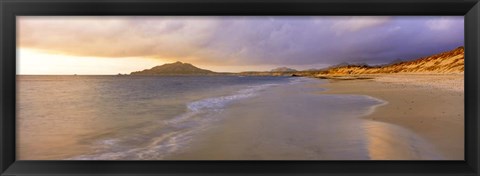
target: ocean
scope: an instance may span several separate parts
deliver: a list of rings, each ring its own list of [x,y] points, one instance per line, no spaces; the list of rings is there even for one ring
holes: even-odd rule
[[[324,90],[318,86],[326,81],[316,79],[289,77],[217,76],[17,76],[17,158],[21,160],[121,160],[234,159],[369,159],[369,138],[367,128],[379,129],[388,125],[363,120],[359,117],[372,112],[375,107],[386,102],[366,96],[342,95],[322,95],[318,93]],[[396,131],[395,135],[429,148],[424,141],[408,131],[390,125],[388,129]],[[436,154],[428,154],[430,158]]]

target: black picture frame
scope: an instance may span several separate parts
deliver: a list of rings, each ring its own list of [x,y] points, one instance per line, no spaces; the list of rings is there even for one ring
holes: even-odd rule
[[[101,1],[85,0],[0,0],[0,33],[1,37],[0,82],[1,87],[0,96],[1,101],[0,112],[0,175],[145,175],[323,175],[396,175],[455,175],[470,176],[479,175],[480,164],[479,139],[479,94],[480,22],[480,4],[478,0],[275,0],[122,0],[105,0]],[[200,15],[204,16],[215,15],[422,15],[460,15],[465,16],[465,161],[459,161],[16,161],[15,156],[16,42],[16,16],[41,16],[45,15],[64,16],[85,15],[140,15]]]

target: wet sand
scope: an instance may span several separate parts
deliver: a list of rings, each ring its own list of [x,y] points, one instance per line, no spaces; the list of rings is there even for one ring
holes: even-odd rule
[[[374,109],[379,106],[384,107],[390,106],[391,104],[383,106],[384,102],[361,94],[357,95],[346,95],[348,89],[329,91],[331,95],[320,93],[323,89],[319,85],[330,88],[367,83],[359,81],[331,83],[325,84],[325,80],[316,79],[304,84],[282,86],[270,88],[257,97],[236,103],[232,105],[217,115],[219,121],[209,129],[196,135],[187,148],[165,158],[172,160],[423,160],[454,159],[450,155],[446,156],[436,150],[435,146],[407,128],[395,124],[361,118],[378,113]],[[448,141],[450,136],[444,136]]]
[[[371,114],[365,117],[365,119],[378,122],[385,122],[401,126],[410,130],[419,135],[434,146],[447,160],[464,160],[464,107],[463,74],[456,75],[373,75],[373,79],[351,80],[330,80],[328,84],[321,85],[321,87],[329,89],[321,94],[344,94],[367,95],[387,101],[389,103],[379,107]],[[379,150],[376,158],[387,158],[386,153]]]
[[[114,114],[95,114],[114,107],[109,103],[96,102],[90,105],[107,105],[96,108],[87,108],[83,111],[71,111],[55,121],[41,118],[37,121],[48,122],[50,126],[40,125],[31,119],[21,127],[63,127],[49,130],[22,130],[33,135],[20,134],[20,138],[33,145],[17,148],[26,155],[16,155],[20,158],[26,156],[35,160],[33,153],[41,159],[156,160],[356,160],[412,160],[463,159],[463,75],[387,75],[376,76],[367,75],[370,79],[356,80],[325,80],[313,78],[295,78],[290,82],[281,82],[255,86],[230,94],[209,96],[189,102],[185,108],[181,102],[177,108],[189,110],[171,119],[166,117],[170,114],[156,114],[174,108],[160,104],[151,103],[151,111],[135,118],[130,113],[110,111]],[[63,143],[54,142],[67,138],[47,138],[38,131],[56,137],[71,131],[74,126],[76,132],[82,132],[78,138],[68,138],[73,142]],[[102,119],[97,117],[116,117],[123,114],[124,120]],[[34,141],[46,141],[51,143],[35,150],[35,145],[42,144]],[[68,145],[84,147],[70,152]],[[144,110],[145,103],[130,103],[141,106]],[[117,106],[116,110],[133,109]],[[45,146],[56,147],[53,151]],[[137,89],[124,89],[128,92]],[[151,100],[164,100],[158,97]],[[95,135],[87,135],[92,131]]]
[[[184,152],[177,153],[166,159],[205,160],[317,160],[326,159],[368,159],[368,154],[362,133],[357,133],[362,130],[358,123],[357,114],[367,112],[369,105],[361,105],[368,102],[373,106],[377,102],[359,97],[345,101],[341,101],[334,96],[320,95],[313,93],[321,89],[314,86],[324,80],[312,80],[312,84],[308,86],[304,85],[285,85],[271,88],[262,92],[256,97],[233,104],[215,116],[221,120],[203,133],[195,136],[195,141],[191,142]],[[347,108],[351,110],[341,112],[340,108]],[[318,105],[323,105],[319,109]]]

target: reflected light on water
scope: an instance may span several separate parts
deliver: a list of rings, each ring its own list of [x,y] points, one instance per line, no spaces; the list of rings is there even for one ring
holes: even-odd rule
[[[368,123],[365,123],[364,128],[366,133],[367,141],[367,146],[370,157],[370,159],[375,160],[409,160],[416,159],[420,160],[425,159],[441,159],[442,157],[434,150],[432,146],[421,138],[410,131],[401,127],[386,123],[372,121]]]

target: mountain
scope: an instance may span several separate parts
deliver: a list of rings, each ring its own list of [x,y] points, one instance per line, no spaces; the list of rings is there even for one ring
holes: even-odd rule
[[[366,64],[353,64],[343,63],[324,69],[315,70],[299,71],[286,67],[282,67],[274,69],[269,72],[255,72],[227,73],[219,73],[208,70],[198,68],[188,63],[177,62],[154,67],[153,68],[140,71],[132,72],[131,75],[215,75],[219,74],[230,75],[259,76],[297,76],[320,77],[327,75],[337,75],[360,74],[375,74],[398,73],[430,73],[434,74],[443,73],[464,73],[464,47],[459,47],[453,50],[425,57],[410,61],[404,61],[397,59],[386,65],[371,66]]]
[[[395,73],[464,73],[464,47],[458,47],[456,49],[431,56],[425,57],[410,61],[400,61],[390,64],[382,66],[354,65],[350,65],[331,68],[319,74],[322,75],[332,75],[355,74],[372,74]]]
[[[273,69],[270,71],[250,71],[237,73],[236,75],[247,76],[290,76],[294,75],[291,73],[296,72],[294,73],[298,72],[297,70],[285,67],[280,67],[278,68]]]
[[[271,72],[296,72],[297,70],[286,67],[281,67],[273,69],[272,68]]]
[[[397,58],[397,59],[391,61],[390,63],[384,65],[391,65],[399,63],[404,62],[404,60],[400,59]]]
[[[344,67],[345,66],[352,65],[354,64],[350,64],[347,62],[343,62],[335,65],[330,66],[329,68]]]
[[[315,72],[318,71],[316,72],[325,70],[327,69],[323,68],[319,69],[313,68],[309,68],[311,69],[308,69],[300,71],[301,72]]]
[[[178,62],[166,64],[158,66],[156,66],[150,69],[146,69],[142,71],[140,71],[132,72],[131,75],[200,75],[217,74],[214,72],[209,70],[201,69],[192,65],[188,63],[184,63],[177,61]]]

